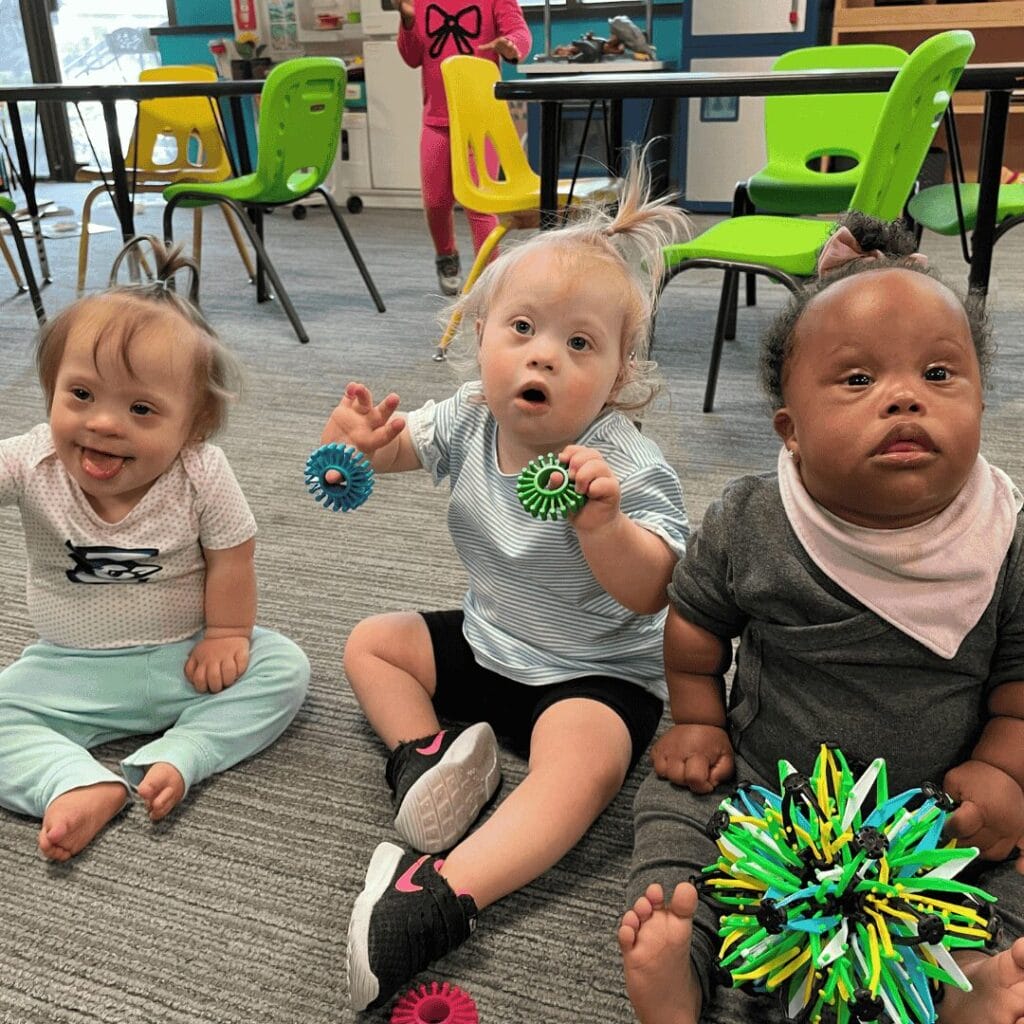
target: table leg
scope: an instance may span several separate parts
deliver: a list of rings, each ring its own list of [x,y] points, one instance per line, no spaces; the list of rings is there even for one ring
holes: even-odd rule
[[[22,188],[25,194],[26,204],[33,230],[41,276],[45,283],[51,283],[52,279],[49,271],[48,260],[43,239],[35,192],[35,184],[33,170],[29,159],[24,137],[18,102],[16,100],[8,103],[7,107],[19,165]]]
[[[972,235],[969,289],[985,298],[988,288],[994,243],[1002,161],[1010,98],[1009,91],[988,91],[986,95],[979,172],[979,194],[975,229]]]
[[[133,202],[128,183],[117,119],[116,101],[112,99],[102,99],[101,104],[105,123],[111,166],[111,174],[114,191],[113,200],[121,228],[123,241],[128,242],[135,235]]]
[[[540,171],[540,220],[542,229],[556,227],[558,223],[558,175],[560,122],[561,104],[557,101],[542,101],[541,106]]]
[[[243,112],[242,97],[238,95],[230,95],[228,99],[230,113],[237,155],[238,166],[234,169],[237,175],[252,173],[252,165],[248,142],[248,137]]]

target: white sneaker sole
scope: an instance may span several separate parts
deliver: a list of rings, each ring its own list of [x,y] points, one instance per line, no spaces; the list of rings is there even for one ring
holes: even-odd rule
[[[395,844],[383,841],[375,849],[366,872],[364,888],[357,897],[353,906],[349,924],[346,968],[351,1006],[357,1012],[364,1010],[378,996],[380,989],[379,980],[370,968],[368,941],[370,921],[374,907],[385,892],[403,855],[403,850]]]
[[[395,818],[395,827],[401,837],[415,849],[425,853],[436,853],[451,848],[467,831],[496,791],[501,778],[497,744],[493,730],[487,722],[480,722],[466,729],[455,741],[438,764],[422,775],[407,792]]]

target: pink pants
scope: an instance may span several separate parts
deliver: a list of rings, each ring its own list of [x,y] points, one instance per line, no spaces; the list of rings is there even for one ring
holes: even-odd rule
[[[454,203],[452,179],[449,130],[447,126],[423,125],[421,134],[420,163],[422,195],[428,228],[438,255],[453,253],[456,249],[453,209]],[[496,216],[466,209],[466,213],[472,234],[474,251],[479,249],[488,235],[498,223]],[[486,157],[488,171],[493,178],[498,175],[499,163],[494,147],[488,143]]]

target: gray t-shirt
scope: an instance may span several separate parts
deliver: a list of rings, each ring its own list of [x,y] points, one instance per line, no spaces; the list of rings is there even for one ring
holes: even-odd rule
[[[813,563],[790,528],[774,473],[735,480],[708,510],[675,571],[668,595],[681,616],[722,638],[740,637],[729,715],[734,746],[759,773],[776,779],[778,760],[787,759],[798,769],[809,772],[821,742],[836,742],[851,761],[865,763],[880,755],[886,760],[893,793],[930,781],[941,784],[945,771],[968,758],[987,718],[986,701],[991,689],[1004,682],[1024,679],[1024,574],[1021,555],[1023,529],[1020,518],[989,605],[950,661],[937,656],[860,604]],[[939,592],[935,602],[957,601],[957,594]]]

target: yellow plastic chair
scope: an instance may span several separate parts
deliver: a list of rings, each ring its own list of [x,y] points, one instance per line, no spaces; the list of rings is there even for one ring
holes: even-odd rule
[[[447,58],[441,67],[448,108],[454,196],[459,204],[470,210],[498,215],[501,219],[482,245],[463,286],[462,293],[468,293],[488,262],[495,248],[508,230],[536,227],[539,223],[540,179],[530,166],[507,104],[494,98],[494,85],[499,79],[498,66],[488,59],[458,55]],[[558,195],[560,207],[585,200],[596,202],[615,202],[618,196],[616,179],[597,177],[559,181]],[[485,165],[484,155],[487,142],[492,143],[499,160],[501,177],[492,179]],[[458,328],[458,317],[453,315],[439,344],[435,359],[442,359]]]
[[[169,184],[180,182],[220,182],[233,174],[223,139],[223,132],[215,105],[205,96],[145,99],[139,103],[137,123],[125,155],[126,172],[135,192],[160,192]],[[89,193],[83,203],[77,285],[79,295],[84,289],[87,270],[91,208],[96,197],[105,191],[109,172],[94,167],[80,169],[76,175],[78,181],[103,181]],[[216,69],[207,65],[169,65],[141,70],[139,77],[140,82],[165,81],[217,81]],[[231,210],[224,209],[225,219],[250,278],[255,277],[255,269]],[[199,264],[202,242],[202,210],[196,207],[193,220],[193,257]],[[173,142],[175,148],[171,161],[159,161],[160,153]]]

